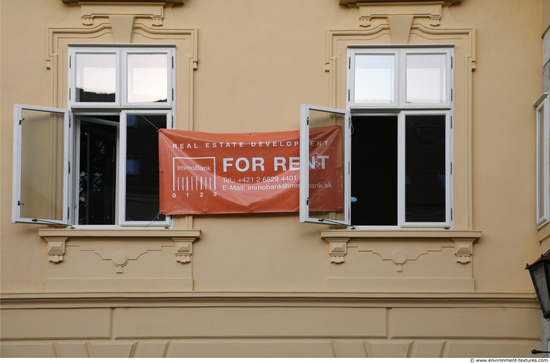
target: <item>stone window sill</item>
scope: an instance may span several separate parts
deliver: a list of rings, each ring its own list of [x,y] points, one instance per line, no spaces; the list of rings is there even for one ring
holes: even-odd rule
[[[451,230],[360,230],[337,229],[326,230],[321,232],[321,237],[329,243],[329,252],[332,263],[340,264],[344,262],[348,244],[350,242],[386,241],[413,242],[417,241],[428,242],[439,242],[444,241],[453,243],[455,248],[455,254],[457,262],[464,264],[471,262],[473,251],[473,245],[481,236],[481,231]]]
[[[48,251],[49,261],[55,263],[59,263],[64,260],[65,250],[65,244],[70,240],[91,241],[99,239],[112,242],[132,240],[138,242],[156,240],[163,242],[167,242],[174,243],[176,259],[178,263],[186,263],[190,262],[192,253],[192,244],[200,239],[201,234],[200,230],[182,230],[160,229],[71,229],[49,228],[39,230],[39,236],[43,238],[48,244]]]

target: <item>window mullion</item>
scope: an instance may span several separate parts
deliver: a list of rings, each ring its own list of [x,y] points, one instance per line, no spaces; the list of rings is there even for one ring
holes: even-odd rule
[[[117,224],[122,225],[124,224],[126,217],[126,172],[127,164],[126,166],[127,152],[127,122],[128,112],[126,111],[122,111],[120,117],[120,121],[118,129],[117,157],[117,166],[116,193],[116,216]]]
[[[445,152],[446,158],[446,202],[446,213],[447,217],[446,220],[449,227],[453,225],[453,221],[454,219],[453,214],[454,198],[453,194],[454,188],[454,130],[452,124],[453,120],[453,116],[451,111],[447,111],[446,116],[446,148]]]
[[[397,107],[401,109],[406,107],[406,91],[407,83],[406,78],[407,74],[406,69],[406,52],[402,51],[398,51],[396,54],[396,70],[395,68],[397,94],[396,95],[396,99]]]
[[[398,161],[397,165],[398,173],[397,171],[398,179],[398,196],[397,200],[398,226],[403,226],[406,222],[405,214],[406,206],[405,200],[406,198],[406,137],[405,130],[406,132],[405,122],[406,114],[402,112],[398,115],[397,139],[398,137]]]
[[[73,128],[70,132],[70,140],[69,144],[72,149],[70,151],[73,173],[69,180],[71,200],[71,204],[73,212],[72,215],[72,224],[78,224],[80,216],[79,209],[80,198],[79,182],[80,184],[79,176],[81,168],[80,161],[81,140],[80,139],[80,122],[77,122],[77,117],[72,117],[74,113],[71,115]]]
[[[118,103],[122,108],[127,104],[128,92],[128,85],[127,62],[128,64],[127,58],[128,50],[118,50],[117,53],[118,60],[117,75],[117,88],[119,88],[117,94],[120,98],[119,97]]]

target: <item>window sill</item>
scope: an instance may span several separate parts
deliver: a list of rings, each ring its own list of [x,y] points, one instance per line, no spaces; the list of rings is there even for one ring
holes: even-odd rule
[[[174,244],[176,259],[178,263],[187,263],[191,261],[192,249],[192,244],[200,239],[201,231],[199,230],[147,229],[71,229],[50,228],[46,229],[39,229],[39,236],[43,238],[48,244],[48,251],[49,261],[55,263],[61,263],[64,259],[66,243],[70,240],[89,241],[100,239],[110,242],[125,241],[133,241],[137,242],[152,241],[168,242]]]
[[[329,245],[330,267],[328,271],[327,287],[332,291],[404,292],[475,292],[475,283],[473,265],[473,246],[482,236],[481,232],[465,230],[351,230],[333,230],[323,230],[320,235]]]
[[[473,251],[473,245],[482,235],[480,231],[449,230],[363,230],[335,229],[327,230],[321,232],[321,237],[329,243],[329,252],[332,263],[339,264],[345,262],[345,258],[349,242],[378,242],[382,241],[415,242],[450,242],[454,244],[456,260],[458,263],[465,264],[471,262]],[[406,257],[403,263],[396,263],[400,266],[406,262]]]

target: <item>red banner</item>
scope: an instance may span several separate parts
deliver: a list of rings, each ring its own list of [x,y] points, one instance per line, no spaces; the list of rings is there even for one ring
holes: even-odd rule
[[[300,145],[299,131],[274,132],[264,133],[219,134],[167,129],[161,129],[159,133],[160,193],[160,212],[166,215],[187,214],[259,213],[266,212],[295,212],[299,210]],[[343,208],[342,201],[342,143],[341,128],[337,126],[329,126],[310,129],[310,180],[315,180],[315,185],[311,187],[310,193],[316,193],[315,200],[326,200],[322,207],[323,211],[339,211]]]

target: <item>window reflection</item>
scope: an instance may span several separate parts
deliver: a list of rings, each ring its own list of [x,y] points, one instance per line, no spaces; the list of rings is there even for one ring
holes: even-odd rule
[[[446,79],[445,75],[446,65],[446,56],[443,54],[408,54],[406,57],[406,103],[442,103],[446,102]]]
[[[355,59],[355,80],[354,103],[379,104],[389,104],[393,103],[395,99],[394,94],[394,81],[395,55],[374,54],[376,55],[357,55]]]
[[[168,81],[167,54],[128,54],[128,102],[132,103],[143,102],[151,103],[152,102],[166,102],[168,97]]]
[[[76,58],[76,102],[115,102],[116,98],[116,54],[95,54],[77,53]]]

